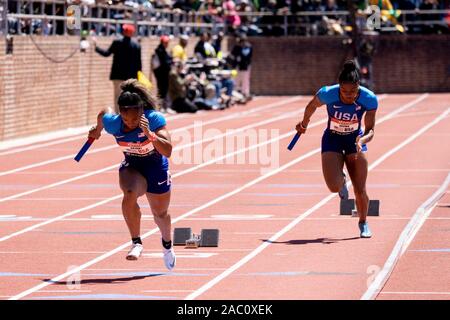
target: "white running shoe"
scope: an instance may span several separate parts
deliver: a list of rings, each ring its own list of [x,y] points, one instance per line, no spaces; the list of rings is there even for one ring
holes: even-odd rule
[[[175,253],[172,246],[172,248],[170,249],[165,249],[164,247],[163,253],[164,263],[168,270],[172,270],[175,267],[176,263],[176,258]]]
[[[127,260],[137,260],[141,254],[143,250],[143,245],[138,243],[136,243],[132,245],[132,246],[126,257]]]

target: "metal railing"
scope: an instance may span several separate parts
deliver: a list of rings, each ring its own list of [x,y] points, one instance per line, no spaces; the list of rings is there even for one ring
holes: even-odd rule
[[[221,31],[230,31],[224,16],[215,16],[203,11],[192,11],[187,13],[177,10],[167,10],[139,7],[104,5],[91,5],[80,4],[80,24],[82,30],[95,30],[95,34],[108,36],[120,32],[120,25],[125,23],[134,24],[137,28],[137,36],[147,36],[165,34],[171,34],[176,36],[181,33],[194,34],[207,30],[214,32]],[[244,23],[240,28],[254,34],[285,35],[312,35],[329,34],[332,23],[336,29],[331,34],[343,34],[350,24],[348,11],[316,11],[306,12],[275,14],[271,12],[238,12]],[[16,5],[7,9],[8,0],[1,0],[2,20],[3,33],[22,34],[35,34],[54,35],[79,34],[79,31],[68,28],[67,8],[71,5],[61,0],[27,0],[8,1]],[[443,17],[450,14],[450,10],[402,10],[398,22],[407,30],[419,26],[439,26],[443,28],[448,28],[448,24]],[[385,31],[396,30],[391,22],[381,22],[379,31]],[[362,26],[370,13],[361,11],[358,15]]]

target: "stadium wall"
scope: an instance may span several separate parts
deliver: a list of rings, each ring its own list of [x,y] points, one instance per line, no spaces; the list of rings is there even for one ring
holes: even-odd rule
[[[341,66],[345,60],[352,57],[350,45],[345,43],[346,38],[340,37],[280,37],[278,38],[249,38],[253,46],[255,57],[253,61],[251,85],[253,94],[262,95],[275,95],[314,94],[322,85],[335,83]],[[374,90],[379,93],[445,92],[450,91],[450,35],[382,35],[377,42],[377,49],[373,59],[374,81]]]
[[[54,36],[50,37],[32,36],[14,36],[14,54],[5,55],[6,46],[4,39],[0,43],[0,140],[7,140],[44,132],[95,124],[96,115],[100,109],[113,103],[113,87],[109,77],[112,61],[112,57],[105,58],[97,54],[91,46],[84,54],[79,49],[79,38],[67,36]],[[150,76],[150,61],[151,55],[160,41],[156,38],[146,38],[141,40],[143,70],[146,75]],[[114,38],[99,38],[97,42],[99,47],[108,48]],[[188,44],[188,54],[192,55],[196,40],[195,38]],[[172,40],[170,49],[179,41]],[[227,40],[222,44],[226,48]],[[152,74],[152,83],[156,85]]]
[[[104,58],[95,53],[92,47],[85,53],[78,51],[79,39],[75,37],[65,36],[42,37],[16,36],[14,40],[14,53],[6,56],[5,41],[0,41],[0,141],[56,130],[93,124],[99,108],[112,104],[112,85],[109,79],[112,57]],[[273,95],[314,94],[321,85],[335,83],[342,62],[351,55],[349,46],[343,43],[345,38],[335,37],[288,37],[286,38],[250,38],[254,48],[254,55],[251,84],[252,92],[258,95]],[[380,36],[377,52],[374,58],[374,73],[375,89],[376,93],[423,92],[450,91],[449,75],[450,71],[450,37],[443,35],[409,36],[391,36]],[[145,38],[141,40],[143,68],[148,77],[150,73],[150,56],[158,43],[157,39]],[[104,48],[109,46],[114,38],[98,38],[98,45]],[[189,44],[188,51],[191,55],[197,39],[192,39]],[[229,41],[225,40],[223,46],[226,53]]]

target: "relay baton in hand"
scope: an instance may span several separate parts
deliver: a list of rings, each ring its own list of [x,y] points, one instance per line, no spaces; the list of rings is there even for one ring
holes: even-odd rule
[[[300,134],[297,132],[291,141],[287,148],[291,151],[297,142],[300,137]]]
[[[90,147],[94,141],[96,139],[92,138],[88,138],[88,139],[78,153],[75,157],[74,160],[78,162],[79,162],[82,157],[83,157],[86,152]]]

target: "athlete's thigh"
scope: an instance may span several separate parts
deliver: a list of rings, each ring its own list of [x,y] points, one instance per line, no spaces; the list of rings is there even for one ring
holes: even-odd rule
[[[329,188],[334,189],[340,187],[342,184],[344,160],[344,155],[341,153],[335,152],[329,151],[331,152],[324,152],[321,154],[322,164],[322,170],[325,181]]]
[[[147,185],[146,179],[143,176],[138,170],[132,167],[121,167],[119,171],[119,181],[121,190],[125,193],[131,191],[136,193],[138,197],[139,197],[146,193]]]
[[[345,163],[354,187],[355,191],[361,191],[365,189],[366,182],[368,173],[368,163],[366,155],[361,152],[353,153],[345,156]]]

